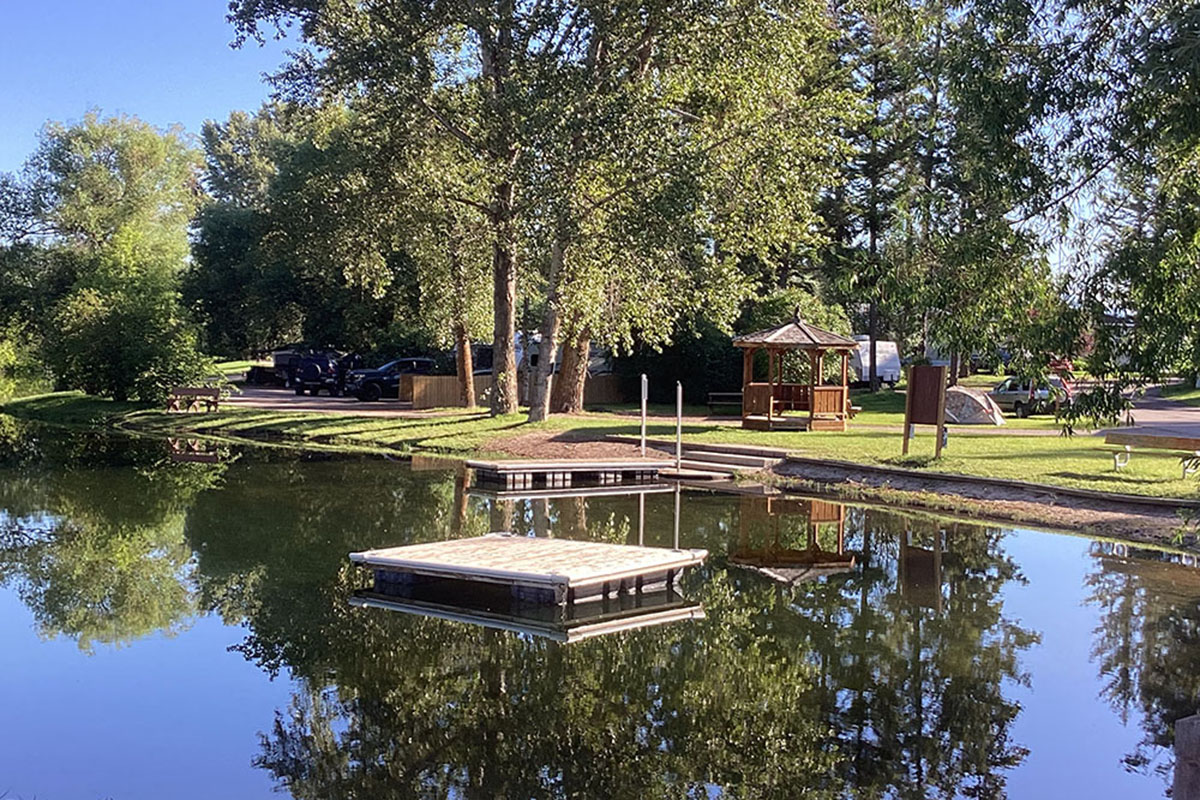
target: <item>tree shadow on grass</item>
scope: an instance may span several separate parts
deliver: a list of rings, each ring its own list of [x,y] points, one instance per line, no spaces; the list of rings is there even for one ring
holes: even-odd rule
[[[1083,473],[1064,471],[1048,473],[1044,476],[1065,479],[1104,483],[1118,485],[1151,485],[1168,484],[1178,482],[1180,478],[1156,477],[1135,477],[1127,473],[1117,473],[1110,470],[1106,473]],[[1200,483],[1196,488],[1200,492]]]

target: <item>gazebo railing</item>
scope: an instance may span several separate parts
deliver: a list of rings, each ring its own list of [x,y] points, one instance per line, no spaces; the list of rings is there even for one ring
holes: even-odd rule
[[[766,416],[773,412],[773,402],[772,385],[767,383],[751,383],[744,386],[743,397],[743,416]]]
[[[786,383],[774,384],[774,395],[777,410],[807,411],[810,407],[810,387],[806,384]]]
[[[813,400],[812,413],[816,416],[832,416],[841,417],[847,414],[848,406],[848,389],[844,386],[818,386],[813,388]]]
[[[756,381],[745,386],[743,397],[743,416],[755,416],[773,414],[784,411],[809,411],[816,416],[839,416],[846,415],[848,391],[845,386],[821,386],[811,387],[806,384],[772,384]]]

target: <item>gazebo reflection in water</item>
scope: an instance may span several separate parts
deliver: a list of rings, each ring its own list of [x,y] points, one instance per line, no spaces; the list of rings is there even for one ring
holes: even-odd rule
[[[845,543],[846,508],[843,504],[828,501],[767,496],[763,497],[746,496],[742,498],[739,513],[739,534],[737,543],[729,555],[729,563],[754,570],[778,582],[793,585],[823,576],[845,572],[856,566],[855,554],[846,550]],[[803,534],[790,520],[803,520]],[[804,542],[796,541],[802,535]]]

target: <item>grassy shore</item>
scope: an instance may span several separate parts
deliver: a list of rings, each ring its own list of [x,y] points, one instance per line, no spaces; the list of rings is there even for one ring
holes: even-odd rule
[[[1162,397],[1192,406],[1200,406],[1200,389],[1196,388],[1191,384],[1186,382],[1169,384],[1163,386],[1161,390]]]
[[[431,451],[462,455],[502,451],[505,438],[531,433],[580,439],[601,439],[610,435],[636,436],[640,423],[634,415],[609,413],[557,416],[537,425],[526,424],[524,414],[492,417],[480,412],[399,418],[363,417],[313,413],[233,410],[210,414],[167,414],[155,409],[101,400],[76,393],[60,393],[19,399],[0,406],[0,412],[23,418],[55,423],[119,426],[162,435],[198,434],[230,438],[271,439],[323,447],[394,452]],[[693,443],[753,444],[785,448],[803,456],[997,478],[1159,497],[1195,497],[1200,495],[1200,482],[1181,479],[1178,457],[1167,453],[1136,453],[1126,469],[1114,470],[1110,451],[1099,437],[971,435],[952,434],[942,458],[934,462],[932,433],[917,435],[908,458],[900,458],[901,441],[897,432],[863,429],[842,433],[799,433],[747,431],[732,425],[704,421],[685,424],[684,439]],[[651,437],[673,438],[674,425],[660,420],[648,426]]]

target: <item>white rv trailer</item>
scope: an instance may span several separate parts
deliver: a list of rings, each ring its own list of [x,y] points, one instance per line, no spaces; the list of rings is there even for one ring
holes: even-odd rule
[[[901,379],[901,364],[896,341],[876,340],[876,371],[882,383],[893,385]],[[860,382],[867,383],[870,379],[870,343],[868,335],[854,335],[854,340],[858,342],[858,350],[852,353],[850,363]]]

